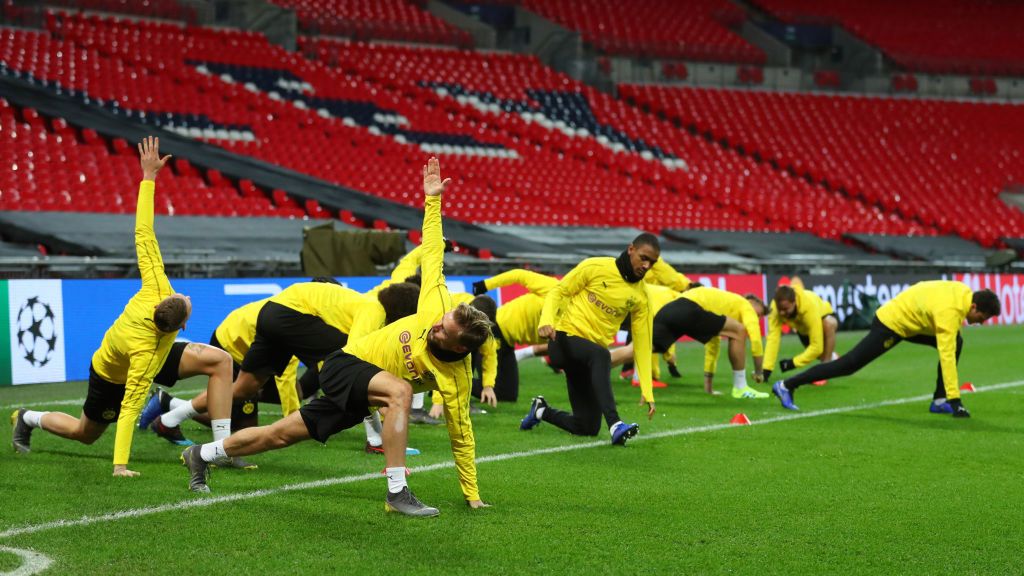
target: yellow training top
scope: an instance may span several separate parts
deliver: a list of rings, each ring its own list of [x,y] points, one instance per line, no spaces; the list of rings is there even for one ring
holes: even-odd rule
[[[645,282],[628,283],[621,275],[616,265],[616,259],[611,257],[596,257],[586,259],[569,272],[547,295],[539,326],[549,325],[561,332],[587,339],[606,348],[611,344],[625,316],[630,313],[636,368],[639,372],[642,395],[645,401],[653,402],[651,362],[652,350],[651,324],[653,316],[650,310]]]
[[[907,338],[920,335],[935,336],[943,380],[948,399],[956,399],[960,397],[956,356],[956,337],[972,305],[973,295],[971,288],[964,283],[953,281],[927,281],[918,283],[903,291],[878,309],[876,315],[880,322],[903,338]]]
[[[161,369],[175,340],[178,331],[166,333],[156,329],[153,319],[155,306],[174,293],[166,274],[153,226],[155,181],[143,180],[139,186],[135,227],[135,241],[138,265],[142,282],[141,288],[129,301],[121,314],[105,334],[99,348],[92,357],[92,367],[101,378],[111,383],[125,385],[126,389],[116,427],[113,464],[126,465],[129,460],[135,425],[154,377]]]
[[[469,401],[472,383],[471,361],[469,356],[454,362],[443,362],[433,357],[427,346],[429,332],[453,306],[442,270],[444,249],[439,197],[427,196],[424,202],[424,214],[421,268],[422,272],[422,283],[416,315],[406,317],[348,344],[344,349],[348,353],[354,355],[410,382],[415,393],[438,389],[443,396],[445,418],[457,471],[464,496],[468,500],[479,500],[475,459],[475,440],[469,413]]]
[[[763,356],[763,349],[760,318],[749,301],[741,295],[711,287],[703,286],[686,291],[681,297],[693,301],[706,311],[732,318],[741,322],[746,329],[750,342],[752,355],[756,357]],[[720,349],[720,338],[714,338],[708,342],[705,348],[705,361],[704,372],[714,374]]]
[[[215,330],[215,335],[220,345],[230,354],[235,364],[241,364],[255,338],[257,318],[263,305],[271,299],[267,298],[244,305],[230,312]],[[296,390],[297,370],[299,359],[293,356],[281,376],[276,376],[275,381],[281,402],[282,412],[286,416],[299,408],[299,398]]]
[[[809,343],[803,352],[793,358],[794,366],[801,367],[809,364],[822,355],[824,348],[822,317],[833,313],[832,306],[812,291],[805,290],[800,284],[792,284],[795,294],[796,316],[792,318],[784,318],[778,314],[774,301],[771,302],[768,317],[768,327],[763,364],[764,370],[774,370],[780,344],[782,324],[788,326],[799,334],[808,337]]]
[[[670,265],[662,259],[659,258],[645,276],[644,281],[651,285],[658,285],[666,287],[678,292],[682,292],[688,289],[693,282],[683,274],[678,272]]]
[[[367,296],[353,290],[333,283],[304,282],[291,285],[269,299],[271,301],[301,313],[318,317],[327,324],[348,335],[352,328],[354,315],[368,302]]]
[[[529,292],[499,306],[497,314],[497,323],[505,341],[511,346],[547,343],[538,334],[540,316],[543,310],[544,298],[558,283],[558,279],[531,271],[522,269],[513,269],[484,280],[487,290],[516,284],[524,286]]]

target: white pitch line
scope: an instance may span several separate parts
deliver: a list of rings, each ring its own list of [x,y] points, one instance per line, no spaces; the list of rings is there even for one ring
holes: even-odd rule
[[[23,562],[19,567],[12,571],[0,573],[0,576],[31,576],[45,571],[52,563],[52,559],[33,550],[12,548],[4,546],[0,546],[0,552],[7,552],[15,555],[21,558]]]
[[[10,528],[0,532],[0,539],[47,531],[58,528],[81,526],[146,516],[159,513],[211,506],[216,504],[253,499],[287,492],[319,488],[380,478],[380,473],[361,474],[286,485],[280,487],[219,496],[190,499],[151,507],[132,509],[96,516],[88,516]],[[918,402],[931,399],[932,395],[928,394],[865,404],[786,414],[780,416],[753,421],[751,425],[762,425]],[[595,441],[480,457],[475,460],[478,464],[567,452],[609,445],[607,440]],[[683,428],[648,434],[631,439],[630,443],[741,427],[726,423]],[[1024,386],[1024,380],[978,387],[976,393],[988,392]],[[409,469],[411,473],[428,472],[455,467],[452,460]]]

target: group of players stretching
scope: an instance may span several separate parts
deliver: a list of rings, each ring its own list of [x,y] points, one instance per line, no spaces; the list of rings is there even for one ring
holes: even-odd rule
[[[87,397],[80,416],[20,409],[12,414],[12,444],[17,452],[28,453],[34,428],[90,445],[115,421],[114,476],[138,476],[128,465],[133,433],[153,383],[169,387],[182,378],[205,375],[208,389],[190,401],[162,394],[151,397],[149,427],[171,441],[185,443],[179,425],[190,417],[210,425],[214,441],[187,447],[181,455],[193,492],[208,492],[209,466],[252,467],[243,457],[285,447],[310,438],[319,441],[364,422],[379,435],[374,448],[385,456],[386,510],[414,516],[436,516],[439,509],[423,504],[408,488],[405,466],[413,394],[432,391],[445,420],[463,496],[471,508],[487,507],[478,490],[470,399],[473,394],[488,403],[517,400],[519,384],[518,361],[536,353],[548,354],[551,367],[565,374],[570,410],[557,409],[540,396],[533,398],[519,428],[528,431],[544,421],[575,435],[599,435],[603,418],[612,444],[621,445],[638,433],[639,425],[620,420],[611,383],[612,367],[630,361],[649,418],[655,414],[654,377],[661,355],[672,355],[675,342],[685,335],[705,345],[704,390],[711,394],[721,338],[726,338],[733,375],[731,396],[740,400],[767,398],[746,381],[746,347],[750,341],[754,383],[764,383],[774,371],[783,324],[798,333],[806,349],[798,356],[777,361],[781,373],[820,361],[819,365],[774,383],[772,391],[785,409],[798,410],[792,395],[800,385],[852,374],[902,340],[933,346],[940,354],[932,412],[968,417],[959,394],[957,363],[962,348],[961,325],[983,323],[1001,312],[996,294],[950,281],[919,282],[879,308],[867,336],[841,357],[834,355],[836,320],[830,305],[798,284],[778,287],[769,306],[753,295],[744,296],[693,283],[661,260],[657,236],[641,233],[619,256],[586,258],[560,280],[525,270],[512,270],[474,284],[474,296],[450,293],[443,274],[444,246],[440,201],[451,180],[441,178],[439,163],[432,157],[423,168],[424,210],[421,245],[403,261],[392,278],[365,295],[328,280],[294,284],[273,297],[243,306],[226,317],[207,344],[175,342],[193,312],[189,297],[174,292],[166,276],[153,225],[155,178],[171,157],[159,155],[159,139],[149,137],[139,144],[141,171],[134,240],[143,285],[105,335],[91,362]],[[258,400],[280,402],[284,417],[267,426],[256,426],[252,408]],[[512,284],[523,285],[528,293],[497,308],[485,292]],[[631,344],[609,350],[621,326],[629,329]],[[761,322],[768,315],[767,344],[762,345]],[[307,371],[296,379],[299,361]],[[474,381],[474,365],[483,375]]]

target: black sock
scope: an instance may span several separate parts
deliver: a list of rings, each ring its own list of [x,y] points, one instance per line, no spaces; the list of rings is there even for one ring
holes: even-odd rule
[[[166,413],[170,411],[170,403],[173,398],[170,394],[167,393],[162,390],[158,390],[158,398],[160,405],[162,413]]]

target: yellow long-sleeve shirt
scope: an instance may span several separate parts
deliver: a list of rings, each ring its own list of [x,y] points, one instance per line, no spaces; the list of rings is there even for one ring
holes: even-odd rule
[[[460,484],[466,500],[479,500],[475,460],[475,440],[469,413],[469,401],[472,382],[471,361],[469,356],[454,362],[443,362],[433,357],[428,348],[428,336],[431,329],[454,306],[442,272],[444,247],[439,197],[426,197],[424,204],[423,236],[421,265],[422,283],[416,315],[406,317],[348,344],[344,351],[354,355],[410,382],[415,393],[438,389],[443,397],[445,418]]]
[[[528,270],[522,269],[513,269],[484,280],[485,287],[489,290],[512,285],[520,285],[526,288],[530,293],[544,297],[559,283],[559,280],[553,277]]]
[[[960,397],[956,356],[956,338],[971,306],[973,293],[970,287],[960,282],[952,281],[925,281],[913,285],[879,308],[876,313],[878,320],[903,338],[907,338],[920,335],[935,336],[943,380],[948,399],[956,399]]]
[[[405,255],[399,262],[393,270],[390,279],[386,280],[366,293],[366,304],[357,310],[353,318],[352,326],[349,335],[349,342],[364,336],[383,327],[386,322],[386,311],[377,298],[379,292],[392,284],[402,282],[407,278],[415,274],[420,265],[420,256],[422,252],[422,246],[418,246]]]
[[[336,284],[315,282],[304,282],[291,285],[268,300],[287,307],[301,313],[318,317],[326,323],[347,335],[351,332],[354,316],[368,301],[365,295],[348,288]]]
[[[801,285],[792,285],[796,295],[795,303],[797,315],[793,318],[786,318],[779,315],[774,300],[771,304],[768,319],[768,332],[766,340],[763,366],[764,370],[774,370],[780,344],[783,324],[800,334],[808,337],[809,343],[802,353],[793,358],[794,366],[801,367],[809,364],[822,355],[824,344],[822,317],[833,313],[832,306],[812,291],[805,290]]]
[[[669,288],[677,292],[682,292],[688,289],[692,283],[688,277],[677,271],[663,259],[659,258],[644,277],[644,281],[650,285],[657,285]]]
[[[630,283],[623,279],[616,265],[615,258],[607,257],[597,257],[584,260],[565,276],[547,295],[539,326],[552,326],[557,330],[592,341],[607,348],[613,341],[618,329],[626,315],[630,313],[636,366],[640,376],[641,393],[645,401],[653,402],[651,361],[652,353],[652,319],[645,282]]]
[[[744,325],[750,341],[752,356],[757,357],[764,355],[761,333],[760,318],[749,301],[741,295],[711,287],[699,287],[687,291],[680,296],[696,303],[708,312],[725,316],[739,321]],[[720,350],[720,338],[714,338],[705,345],[705,362],[704,369],[706,373],[714,373]]]
[[[497,323],[506,342],[511,346],[540,344],[547,341],[538,335],[539,321],[544,305],[544,297],[559,283],[558,279],[531,271],[522,269],[513,269],[484,280],[487,290],[518,284],[525,287],[529,292],[501,305],[497,313]]]
[[[240,364],[254,341],[256,332],[256,324],[259,313],[264,304],[270,300],[269,298],[249,303],[230,312],[215,330],[215,335],[219,343],[230,355],[236,364]],[[282,412],[286,416],[299,408],[299,401],[296,389],[297,371],[299,360],[293,356],[281,376],[275,377],[275,382],[281,402]]]
[[[135,425],[153,379],[164,364],[178,331],[166,333],[157,329],[153,320],[155,306],[174,293],[167,277],[153,226],[155,182],[144,179],[139,187],[135,227],[135,241],[138,265],[142,282],[141,288],[129,301],[121,314],[105,334],[99,348],[92,357],[92,365],[98,376],[113,384],[123,384],[126,388],[117,423],[114,448],[113,465],[126,465],[129,460]]]

